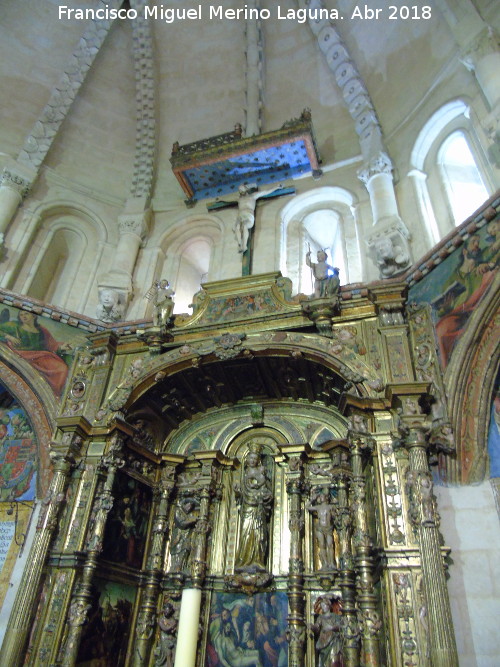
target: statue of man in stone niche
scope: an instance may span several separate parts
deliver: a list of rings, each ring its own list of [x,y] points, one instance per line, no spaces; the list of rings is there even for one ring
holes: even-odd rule
[[[274,188],[261,191],[258,191],[257,184],[241,184],[238,189],[239,194],[238,205],[238,213],[234,228],[233,230],[238,244],[238,251],[243,254],[247,249],[250,232],[255,223],[255,215],[256,203],[258,199],[268,196],[277,191],[283,189],[281,184]]]
[[[124,310],[122,305],[120,302],[120,296],[118,291],[111,288],[103,288],[99,293],[99,303],[96,309],[96,318],[105,323],[111,323],[119,321],[123,319]]]

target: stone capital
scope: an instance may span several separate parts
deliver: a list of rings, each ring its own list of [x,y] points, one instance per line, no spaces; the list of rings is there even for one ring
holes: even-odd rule
[[[482,32],[463,50],[460,56],[460,60],[469,71],[475,71],[478,64],[483,58],[496,54],[500,54],[500,38],[497,32],[490,26],[486,26]]]
[[[22,201],[29,193],[31,188],[32,182],[22,176],[12,169],[4,169],[0,177],[0,186],[8,188],[16,192]]]
[[[141,241],[146,235],[148,231],[151,212],[149,211],[143,211],[139,213],[124,213],[118,216],[118,227],[120,235],[127,234],[133,234],[140,237]]]
[[[372,177],[381,174],[392,174],[393,167],[391,159],[384,151],[380,151],[377,155],[373,157],[367,162],[363,168],[358,171],[358,177],[362,182],[366,186]]]

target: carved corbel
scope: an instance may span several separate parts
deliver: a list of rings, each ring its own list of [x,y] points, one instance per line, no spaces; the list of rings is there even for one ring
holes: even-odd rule
[[[339,314],[340,308],[340,297],[337,295],[327,299],[323,298],[306,300],[301,302],[302,310],[305,315],[314,323],[320,335],[332,338],[332,327],[333,317]]]

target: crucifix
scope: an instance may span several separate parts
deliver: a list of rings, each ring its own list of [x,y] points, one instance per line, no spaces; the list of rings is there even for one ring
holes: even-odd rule
[[[242,276],[251,275],[252,271],[253,250],[255,223],[255,212],[258,199],[267,199],[295,193],[295,187],[284,187],[280,184],[275,188],[259,191],[256,184],[243,184],[238,187],[239,195],[238,200],[232,201],[217,200],[213,203],[206,206],[209,211],[223,208],[238,207],[238,212],[233,229],[238,245],[238,250],[242,257]]]

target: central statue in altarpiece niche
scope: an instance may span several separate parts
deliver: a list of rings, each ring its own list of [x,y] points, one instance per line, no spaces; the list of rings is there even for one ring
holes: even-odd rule
[[[240,533],[235,565],[236,571],[266,571],[267,559],[269,544],[269,521],[273,502],[272,481],[263,461],[261,444],[251,444],[244,464],[244,468],[240,485],[235,485],[235,491],[236,499],[240,506]]]

